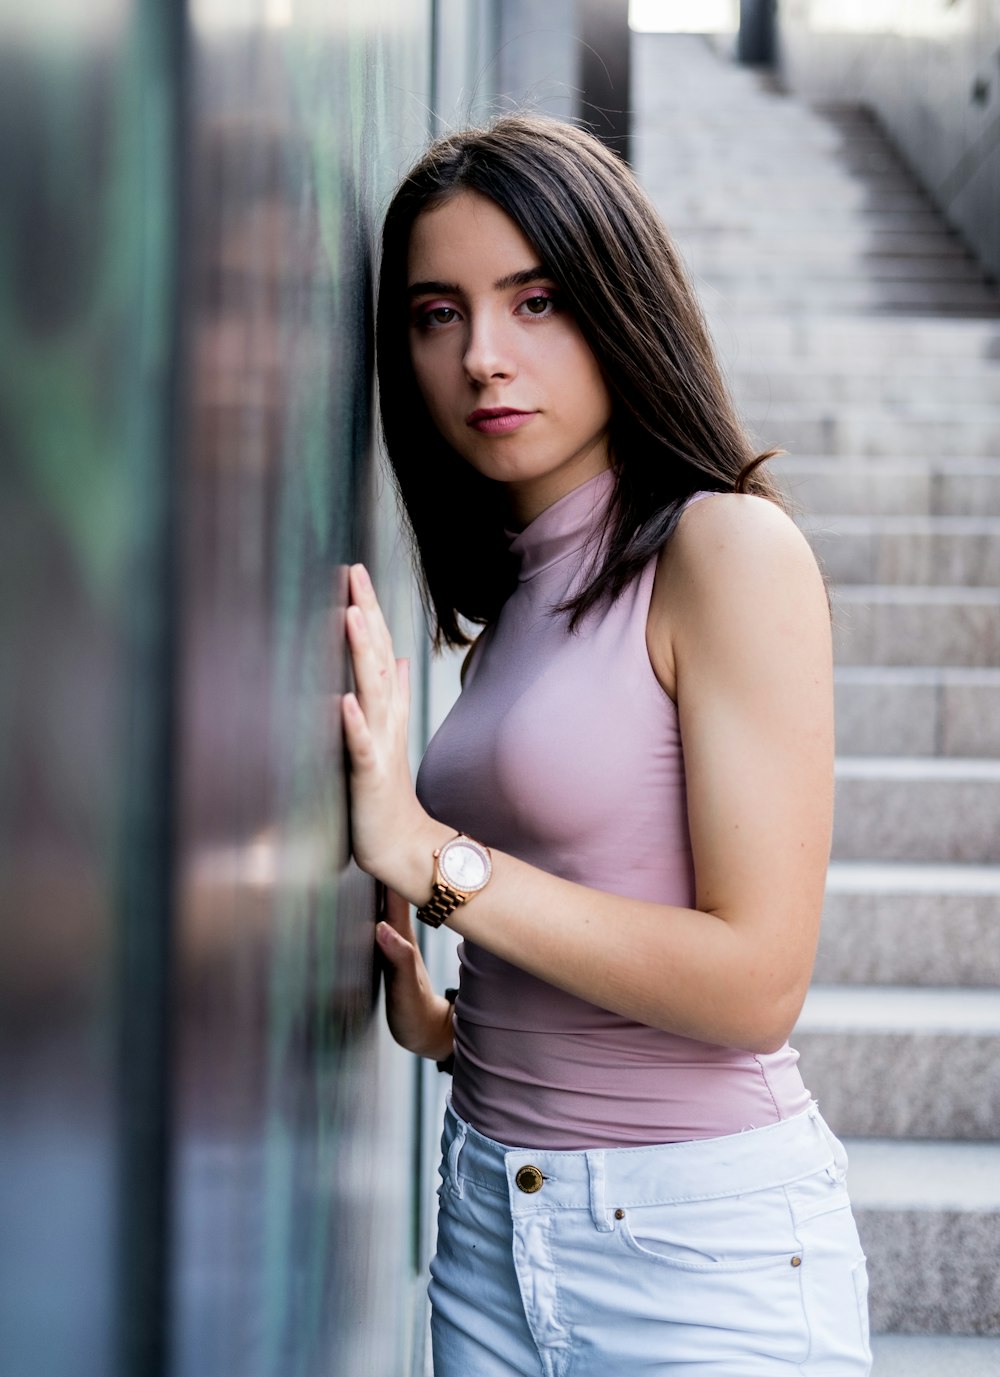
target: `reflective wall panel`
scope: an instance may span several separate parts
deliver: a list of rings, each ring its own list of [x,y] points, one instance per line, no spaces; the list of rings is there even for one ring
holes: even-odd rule
[[[174,1372],[187,1377],[275,1377],[408,1371],[415,1288],[415,1064],[387,1047],[377,1008],[373,886],[349,862],[344,772],[335,696],[347,685],[342,623],[347,563],[367,560],[404,638],[410,609],[409,573],[395,548],[395,514],[372,465],[371,298],[373,241],[382,202],[427,132],[432,27],[430,6],[406,0],[296,4],[195,0],[191,8],[185,283],[186,398],[179,547],[180,638],[175,1156]]]
[[[176,386],[177,23],[170,10],[132,0],[97,0],[87,5],[40,4],[0,13],[0,712],[0,1365],[6,1377],[101,1377],[122,1372],[157,1371],[164,1346],[167,937],[172,885],[170,859],[173,605],[170,436]]]

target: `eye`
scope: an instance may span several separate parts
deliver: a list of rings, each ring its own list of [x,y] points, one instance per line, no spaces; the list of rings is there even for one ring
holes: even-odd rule
[[[538,292],[522,300],[518,307],[526,314],[534,316],[544,316],[551,313],[555,309],[556,303],[554,294]]]
[[[416,314],[416,323],[419,328],[430,329],[449,325],[459,317],[456,308],[444,305],[437,305],[427,308],[419,309]]]

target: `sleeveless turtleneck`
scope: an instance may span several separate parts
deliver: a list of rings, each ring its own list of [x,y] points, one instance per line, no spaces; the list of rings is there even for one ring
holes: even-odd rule
[[[417,780],[418,793],[426,809],[442,822],[548,872],[608,893],[684,907],[694,905],[694,876],[687,820],[683,755],[676,706],[655,678],[646,647],[646,624],[656,566],[655,556],[618,600],[589,614],[575,633],[555,607],[582,587],[599,544],[613,480],[607,470],[565,495],[509,540],[518,575],[516,588],[475,647],[461,695],[428,747]],[[662,1143],[739,1132],[797,1114],[809,1104],[791,1047],[765,1056],[703,1043],[643,1025],[580,1000],[465,941],[460,945],[461,983],[455,1010],[454,1108],[479,1131],[508,1145],[563,1149]],[[675,977],[665,965],[664,984]]]

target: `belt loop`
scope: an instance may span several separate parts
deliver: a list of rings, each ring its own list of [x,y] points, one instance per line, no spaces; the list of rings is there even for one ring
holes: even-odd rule
[[[463,1186],[459,1171],[460,1156],[467,1137],[467,1126],[464,1121],[453,1114],[455,1121],[454,1136],[449,1146],[447,1157],[447,1165],[449,1185],[452,1192],[459,1199],[463,1198]]]
[[[612,1232],[612,1225],[609,1220],[605,1200],[605,1155],[603,1150],[588,1150],[586,1154],[589,1176],[590,1209],[595,1227],[599,1232]]]

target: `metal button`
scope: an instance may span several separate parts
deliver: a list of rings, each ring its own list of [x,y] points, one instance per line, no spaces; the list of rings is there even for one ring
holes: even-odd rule
[[[525,1165],[517,1171],[515,1179],[516,1184],[521,1191],[528,1194],[535,1193],[541,1189],[544,1178],[540,1169],[532,1165]]]
[[[625,1210],[619,1208],[614,1211],[614,1218],[619,1221],[625,1219]]]
[[[796,1255],[791,1258],[791,1267],[800,1267],[802,1260],[800,1256]]]

